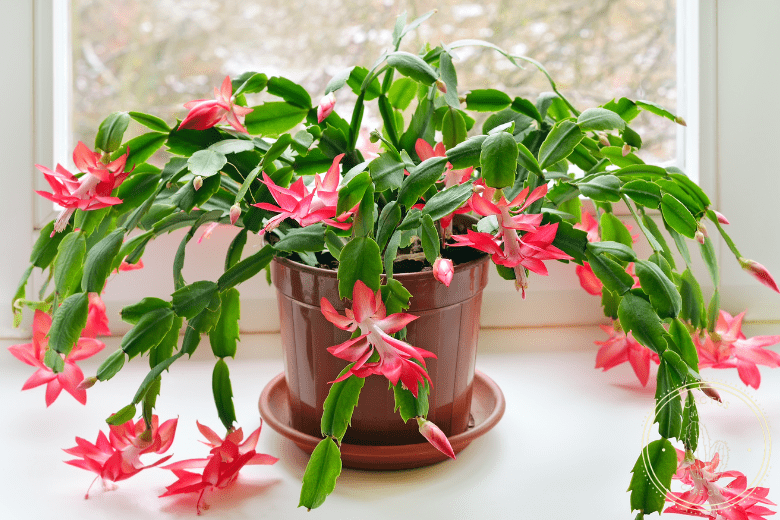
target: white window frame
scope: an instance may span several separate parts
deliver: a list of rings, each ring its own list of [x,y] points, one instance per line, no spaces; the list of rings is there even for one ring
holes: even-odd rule
[[[739,53],[751,50],[739,47],[741,41],[770,40],[780,47],[780,35],[770,24],[778,8],[771,0],[757,0],[741,11],[719,0],[678,0],[678,76],[680,83],[678,112],[686,118],[689,127],[677,135],[683,168],[690,173],[696,172],[701,186],[712,195],[714,206],[728,215],[745,256],[755,257],[780,276],[780,241],[766,241],[754,224],[771,228],[777,238],[775,210],[772,203],[757,205],[745,200],[745,196],[733,198],[734,169],[746,156],[759,157],[747,166],[765,177],[760,181],[772,182],[758,144],[766,141],[750,134],[751,127],[742,125],[741,149],[723,147],[723,134],[741,123],[733,119],[731,107],[745,101],[723,69]],[[69,15],[66,0],[36,0],[32,3],[0,0],[4,15],[0,21],[0,62],[8,72],[2,110],[13,123],[2,130],[5,186],[14,188],[0,191],[0,210],[4,219],[0,239],[8,251],[0,279],[0,301],[9,301],[27,262],[27,256],[40,225],[51,218],[50,205],[38,204],[34,189],[40,189],[42,178],[33,167],[34,162],[51,165],[68,157],[72,143],[52,129],[68,127],[68,89],[59,88],[58,84],[70,84],[67,24],[54,23]],[[521,302],[512,285],[493,275],[483,298],[482,326],[499,327],[577,325],[603,322],[596,299],[580,289],[571,266],[552,265],[550,278],[533,276],[527,301]],[[157,240],[150,250],[145,270],[123,274],[110,282],[105,298],[111,315],[116,316],[121,306],[138,300],[151,289],[165,298],[170,277],[170,260],[181,235],[175,233]],[[748,307],[753,320],[780,322],[780,307],[775,294],[761,287],[739,269],[728,250],[718,240],[722,269],[721,302],[734,313]],[[243,304],[242,327],[245,331],[271,331],[279,329],[274,292],[260,279],[242,285]],[[202,246],[189,248],[185,276],[189,279],[216,278],[221,269],[221,258],[232,233],[218,233]],[[743,80],[770,98],[773,82],[761,82],[768,74],[778,76],[777,60],[769,61],[764,68],[775,66],[769,73],[742,72]],[[17,337],[29,331],[11,328],[10,312],[0,314],[0,337]],[[112,330],[121,334],[127,327],[118,320],[112,320]],[[504,310],[514,303],[523,313],[508,314]],[[700,280],[707,280],[706,273],[697,262]],[[726,15],[730,24],[717,24]],[[729,197],[722,197],[722,190],[728,190]],[[730,90],[719,89],[726,83]],[[40,287],[40,279],[31,285]]]

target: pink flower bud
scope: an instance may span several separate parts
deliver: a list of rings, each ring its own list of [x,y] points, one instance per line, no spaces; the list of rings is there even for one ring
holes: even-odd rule
[[[598,134],[599,139],[599,143],[604,146],[611,146],[611,144],[606,134],[602,132]]]
[[[767,269],[762,265],[755,261],[743,258],[739,258],[740,266],[749,273],[761,283],[766,286],[779,293],[780,291],[777,284]]]
[[[98,380],[97,378],[93,376],[94,377],[88,377],[84,379],[77,385],[76,389],[79,390],[85,390],[90,388],[96,384]]]
[[[442,283],[446,286],[449,287],[453,277],[454,269],[452,260],[440,257],[435,260],[433,267],[433,272],[434,278]]]
[[[318,123],[320,123],[328,117],[333,110],[336,102],[335,96],[332,91],[321,99],[318,107],[317,112]]]
[[[722,214],[720,212],[716,211],[713,210],[717,218],[718,222],[725,225],[729,225],[730,223],[726,217]]]
[[[702,245],[706,244],[705,243],[705,234],[698,230],[697,230],[694,237],[696,241]]]
[[[631,146],[628,144],[624,144],[622,148],[622,156],[627,156],[630,152],[631,154]]]
[[[420,433],[425,437],[428,442],[441,452],[453,459],[457,458],[445,434],[433,423],[421,417],[417,417],[418,424]]]
[[[439,78],[436,82],[437,89],[441,92],[446,94],[447,90],[446,84],[440,79]]]
[[[201,188],[203,184],[203,180],[201,176],[196,176],[193,180],[193,187],[195,191],[197,191]]]
[[[702,381],[700,385],[700,388],[703,393],[712,399],[718,402],[723,402],[717,390],[712,387],[706,382]]]
[[[682,117],[678,116],[677,116],[675,120],[676,123],[681,125],[682,126],[686,126],[687,128],[687,124],[686,122]]]
[[[235,225],[237,221],[241,214],[241,209],[239,205],[238,204],[234,204],[230,209],[229,215],[230,217],[230,221],[232,225]]]

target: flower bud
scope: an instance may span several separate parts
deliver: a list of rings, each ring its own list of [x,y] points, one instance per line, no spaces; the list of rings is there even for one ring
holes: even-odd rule
[[[702,381],[700,384],[700,388],[705,395],[718,402],[723,402],[717,390],[712,387],[706,382]]]
[[[624,144],[622,148],[622,156],[624,157],[631,153],[631,146],[628,144]]]
[[[331,92],[325,96],[321,99],[318,107],[317,112],[318,123],[320,123],[328,117],[333,110],[336,102],[335,96],[333,92]]]
[[[90,388],[95,385],[98,381],[97,377],[91,376],[93,377],[88,377],[84,379],[77,385],[76,389],[79,390],[85,390]]]
[[[453,459],[457,458],[445,434],[433,423],[421,417],[417,417],[418,426],[420,432],[426,439],[432,445],[438,450]]]
[[[682,126],[686,126],[687,128],[687,124],[686,122],[682,117],[678,116],[677,116],[675,120],[676,123],[681,125]]]
[[[694,237],[696,241],[702,245],[706,244],[705,243],[705,234],[698,230],[697,230]]]
[[[742,268],[749,273],[761,283],[766,286],[779,293],[780,291],[777,284],[767,269],[762,265],[752,260],[740,257],[738,260]]]
[[[440,79],[439,78],[436,82],[437,89],[441,92],[446,94],[447,92],[447,87],[445,83]]]
[[[435,260],[433,267],[433,272],[434,278],[448,287],[453,279],[454,269],[452,260],[440,257]]]
[[[378,130],[374,130],[370,132],[369,137],[369,141],[372,143],[377,143],[381,138],[381,136]]]
[[[195,191],[197,191],[201,188],[203,184],[203,180],[201,176],[196,176],[193,180],[193,187]]]
[[[726,217],[724,215],[717,211],[713,210],[713,211],[717,218],[718,222],[725,225],[729,225],[730,223]]]
[[[611,146],[611,144],[607,136],[604,132],[600,132],[599,134],[598,132],[599,143],[604,146]]]
[[[238,204],[234,204],[230,209],[229,213],[231,225],[235,225],[237,221],[241,214],[241,209],[239,205]]]

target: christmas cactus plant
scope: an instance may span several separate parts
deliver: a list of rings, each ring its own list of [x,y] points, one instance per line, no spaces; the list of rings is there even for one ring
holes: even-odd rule
[[[321,311],[332,325],[352,333],[352,338],[327,350],[350,363],[332,384],[322,414],[322,441],[314,450],[304,476],[299,505],[311,509],[323,504],[341,470],[340,447],[366,376],[377,375],[388,378],[402,421],[417,420],[421,434],[450,458],[455,455],[442,431],[426,418],[430,382],[425,361],[433,354],[405,342],[410,294],[394,274],[399,260],[412,260],[446,286],[453,277],[453,261],[464,248],[490,256],[498,272],[523,292],[532,290],[528,274],[548,275],[547,261],[569,262],[612,323],[596,365],[606,369],[629,360],[643,384],[648,381],[650,360],[657,362],[658,438],[645,447],[632,471],[630,506],[640,515],[662,511],[667,500],[675,503],[669,511],[721,518],[763,517],[766,493],[763,488],[746,489],[739,477],[726,493],[715,485],[717,460],[705,464],[693,459],[699,429],[694,390],[719,399],[700,374],[700,366],[736,366],[757,386],[755,363],[778,366],[778,356],[762,350],[773,338],[746,345],[720,312],[717,267],[707,225],[719,233],[744,269],[777,292],[777,285],[762,265],[742,257],[707,195],[678,168],[647,165],[641,158],[642,139],[630,125],[642,110],[685,126],[683,119],[652,102],[622,98],[580,111],[569,102],[540,63],[473,39],[426,47],[415,53],[400,50],[404,35],[424,21],[429,14],[409,24],[400,16],[393,32],[393,46],[370,67],[353,66],[331,80],[318,106],[303,88],[287,79],[253,72],[225,79],[212,98],[188,102],[174,125],[156,116],[137,112],[112,113],[98,128],[93,151],[80,142],[72,155],[79,173],[39,166],[52,191],[39,193],[64,208],[39,237],[12,307],[19,319],[23,308],[35,309],[33,344],[12,346],[13,355],[38,369],[24,388],[47,384],[46,403],[51,404],[63,388],[83,403],[90,386],[108,381],[132,358],[148,357],[151,369],[128,404],[109,417],[110,439],[101,433],[95,446],[82,439],[68,452],[83,458],[69,463],[95,472],[105,481],[122,480],[145,468],[139,455],[164,452],[173,440],[175,421],[158,426],[153,411],[165,370],[182,358],[193,354],[206,334],[216,359],[212,382],[214,399],[226,436],[199,425],[212,448],[210,457],[164,465],[178,477],[165,494],[199,492],[199,510],[204,493],[230,484],[244,464],[271,464],[277,459],[254,452],[259,429],[244,442],[236,423],[227,361],[237,350],[240,284],[266,269],[274,257],[288,257],[303,264],[336,266],[340,298],[352,301],[343,315],[324,297]],[[175,290],[169,299],[147,298],[122,310],[122,319],[134,325],[94,375],[85,378],[75,362],[103,348],[96,336],[109,330],[100,296],[110,272],[139,268],[146,247],[154,238],[187,227],[172,267]],[[511,96],[499,90],[459,85],[455,66],[458,49],[470,46],[490,47],[515,66],[536,66],[549,80],[551,90],[531,99]],[[215,280],[184,280],[185,246],[200,230],[210,231],[217,224],[241,228],[226,252],[224,273]],[[716,289],[707,303],[690,267],[689,239],[697,241]],[[642,259],[633,248],[635,237],[613,211],[618,205],[630,213],[637,239],[648,243],[653,253]],[[34,267],[49,273],[38,301],[26,298],[26,282]],[[668,491],[673,477],[698,487],[695,496],[667,494],[649,482],[648,473]],[[356,98],[348,119],[337,114],[334,91],[350,88]],[[242,255],[249,232],[263,236],[265,245],[252,255]],[[367,106],[381,116],[381,126],[367,129],[362,122]],[[123,135],[132,121],[149,130],[124,143]],[[477,217],[475,225],[459,229],[453,217],[462,212]],[[717,492],[734,498],[727,505],[703,506]],[[168,156],[162,169],[146,161],[164,149]],[[729,357],[720,346],[727,340],[743,354]],[[254,106],[250,100],[263,91],[275,99]],[[203,467],[203,476],[185,469]],[[593,202],[583,212],[583,197]]]

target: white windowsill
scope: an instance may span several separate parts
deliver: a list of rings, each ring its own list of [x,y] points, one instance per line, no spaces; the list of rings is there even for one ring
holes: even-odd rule
[[[566,518],[597,519],[630,517],[626,489],[642,443],[643,426],[653,407],[653,388],[642,388],[626,363],[606,373],[593,369],[596,347],[591,341],[605,337],[596,327],[482,330],[477,367],[500,384],[507,401],[506,415],[494,429],[465,449],[457,459],[427,468],[394,472],[343,471],[334,493],[315,514],[325,519],[395,519],[412,511],[424,518]],[[73,445],[77,434],[93,442],[106,417],[126,402],[148,370],[143,360],[136,360],[113,380],[90,389],[88,406],[82,407],[66,394],[45,410],[42,388],[18,392],[32,369],[12,359],[5,348],[10,342],[0,342],[0,362],[4,367],[2,413],[7,425],[0,438],[8,449],[2,451],[4,508],[10,518],[115,519],[194,517],[194,495],[177,498],[156,498],[174,480],[169,472],[153,468],[119,484],[119,490],[105,493],[97,484],[87,502],[82,497],[93,476],[61,462],[69,457],[60,450]],[[282,459],[274,466],[246,467],[236,485],[212,500],[206,518],[307,518],[305,510],[296,508],[306,456],[293,444],[265,425],[257,449]],[[158,412],[162,418],[179,417],[173,460],[204,456],[206,449],[197,442],[196,419],[219,430],[209,382],[213,362],[205,339],[193,361],[180,360],[164,378]],[[237,360],[229,360],[239,422],[247,433],[258,426],[257,399],[264,385],[283,368],[277,334],[244,335]],[[759,402],[771,425],[780,423],[780,373],[763,368],[761,390],[751,393]],[[742,387],[733,371],[707,370],[704,377]],[[777,502],[780,477],[772,473],[758,485],[771,487],[770,498]],[[728,469],[740,469],[741,454],[732,452]],[[86,375],[94,372],[99,359],[84,364]],[[118,345],[118,339],[111,338],[105,352],[110,354]],[[767,333],[753,327],[748,334]]]

